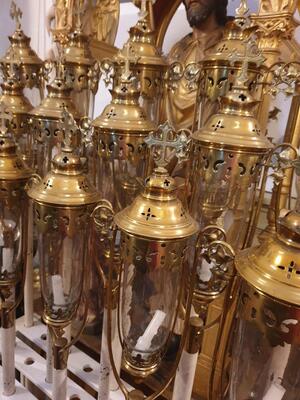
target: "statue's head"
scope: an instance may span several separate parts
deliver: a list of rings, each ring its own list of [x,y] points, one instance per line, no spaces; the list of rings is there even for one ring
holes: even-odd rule
[[[213,13],[215,13],[216,19],[218,24],[222,26],[226,24],[227,18],[227,10],[228,0],[182,0],[186,8],[188,21],[191,27],[194,28],[200,27],[211,15]]]

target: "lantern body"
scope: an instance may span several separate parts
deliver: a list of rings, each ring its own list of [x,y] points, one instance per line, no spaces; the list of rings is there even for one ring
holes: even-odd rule
[[[17,282],[21,280],[24,260],[24,255],[26,239],[27,203],[24,188],[26,182],[4,182],[0,180],[1,193],[0,202],[0,238],[1,260],[1,281],[8,283],[9,282]]]
[[[0,239],[0,246],[1,254],[0,258],[1,272],[1,285],[14,286],[22,279],[23,273],[23,267],[25,260],[26,253],[27,229],[27,218],[28,210],[27,197],[25,191],[25,185],[30,176],[32,171],[27,168],[19,156],[16,151],[16,145],[10,136],[2,132],[0,143]]]
[[[41,281],[42,291],[46,313],[52,320],[61,319],[70,320],[75,311],[82,293],[83,272],[84,272],[86,248],[85,240],[88,235],[88,210],[82,207],[70,208],[49,206],[35,203],[35,217],[38,233],[38,248],[40,257],[41,271]]]
[[[34,50],[30,46],[30,38],[25,35],[21,29],[17,29],[12,36],[8,37],[11,44],[3,58],[1,60],[2,63],[6,64],[8,69],[10,63],[20,63],[20,80],[23,85],[28,88],[41,88],[42,84],[42,80],[40,79],[40,75],[43,65],[43,63]]]
[[[246,151],[228,148],[224,147],[220,149],[210,146],[200,145],[196,144],[194,148],[194,157],[192,183],[193,181],[193,191],[190,206],[191,213],[199,222],[202,229],[208,225],[218,225],[226,230],[228,242],[235,248],[239,248],[243,243],[247,231],[249,219],[252,209],[256,185],[260,176],[260,171],[265,153],[252,154]]]
[[[137,370],[139,365],[145,370],[149,366],[150,372],[160,364],[167,341],[172,331],[177,307],[183,274],[185,254],[187,244],[186,240],[178,241],[161,241],[147,240],[124,233],[121,238],[122,246],[122,265],[124,272],[123,280],[122,317],[122,327],[125,349],[126,364]]]
[[[123,362],[126,369],[136,376],[144,377],[152,373],[158,368],[166,348],[167,341],[173,330],[181,295],[188,280],[189,270],[187,261],[188,249],[198,229],[198,225],[184,209],[182,204],[176,195],[176,187],[174,181],[164,168],[157,168],[151,176],[146,179],[145,189],[133,202],[130,206],[116,214],[115,222],[121,231],[121,269],[122,273],[120,281],[122,297],[122,327],[124,347]]]
[[[29,113],[33,108],[28,99],[24,96],[23,92],[24,86],[22,86],[17,78],[9,75],[1,86],[2,88],[2,94],[0,98],[0,101],[5,105],[6,111],[12,113],[13,117],[10,122],[9,127],[13,133],[24,161],[26,161],[27,165],[31,167],[33,166],[33,157],[34,153],[33,146],[33,137],[28,123],[29,117]]]
[[[152,10],[149,10],[144,18],[142,17],[135,26],[130,28],[129,33],[129,38],[120,53],[126,59],[127,46],[129,46],[133,55],[136,59],[132,65],[132,69],[139,79],[141,86],[140,90],[141,94],[141,104],[146,113],[148,119],[157,125],[159,122],[159,114],[161,110],[161,103],[163,91],[163,87],[164,75],[167,69],[168,64],[166,59],[156,45],[156,37],[155,32],[152,26],[151,19]],[[116,74],[116,82],[118,82],[118,77],[121,75],[120,70],[117,69]],[[150,8],[152,8],[152,4],[148,3]]]
[[[285,399],[296,400],[300,389],[300,376],[297,366],[299,362],[300,346],[299,338],[300,326],[300,308],[265,295],[244,281],[242,286],[240,302],[238,313],[238,321],[234,349],[230,393],[230,399],[235,400],[247,398],[270,400]]]
[[[98,156],[97,165],[97,187],[101,192],[103,197],[110,201],[116,210],[120,210],[129,205],[141,190],[142,186],[141,182],[145,178],[146,166],[146,148],[144,140],[148,135],[150,131],[154,130],[155,126],[147,117],[145,112],[139,104],[140,94],[133,77],[128,78],[123,76],[119,84],[112,91],[112,102],[106,107],[101,115],[93,121]]]
[[[286,399],[293,400],[299,397],[300,381],[297,365],[299,361],[300,303],[299,279],[300,271],[300,239],[299,230],[300,222],[299,205],[298,201],[298,209],[287,213],[283,218],[279,218],[277,222],[277,234],[256,247],[245,250],[237,254],[235,261],[236,268],[242,278],[242,283],[239,300],[237,326],[237,334],[234,338],[233,357],[230,391],[230,400],[249,398],[269,400]]]
[[[76,121],[79,119],[79,115],[73,103],[70,98],[71,89],[68,89],[65,84],[60,78],[56,78],[52,84],[47,86],[48,94],[46,98],[42,100],[41,104],[35,108],[30,112],[31,122],[33,132],[36,145],[36,157],[35,162],[37,171],[41,176],[45,176],[51,167],[51,161],[56,154],[60,151],[62,139],[61,128],[61,120],[65,107],[72,114]],[[78,145],[79,138],[77,139],[76,144]]]
[[[87,243],[89,236],[89,221],[90,215],[96,203],[99,199],[99,194],[91,184],[83,172],[83,165],[80,157],[71,151],[63,148],[62,152],[54,157],[52,169],[41,182],[29,189],[28,194],[34,200],[35,218],[38,235],[38,245],[41,267],[41,285],[44,302],[44,313],[46,321],[51,324],[68,324],[76,311],[82,294],[86,259]],[[76,130],[74,125],[72,132]]]
[[[66,68],[72,85],[71,97],[80,115],[92,118],[94,109],[94,97],[98,90],[99,76],[99,71],[90,51],[88,38],[79,27],[68,35],[68,40],[63,48]]]

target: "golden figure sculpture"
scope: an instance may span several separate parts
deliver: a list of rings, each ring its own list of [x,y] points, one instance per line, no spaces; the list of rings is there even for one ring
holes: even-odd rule
[[[224,27],[227,20],[227,8],[228,0],[193,0],[184,0],[183,2],[186,8],[188,21],[193,31],[175,44],[168,55],[168,59],[170,63],[179,61],[185,66],[190,63],[202,61],[207,51],[221,39]],[[190,128],[193,121],[196,96],[196,91],[192,89],[188,89],[186,80],[183,78],[174,92],[168,92],[166,95],[166,115],[162,115],[161,120],[168,119],[176,129],[186,128]]]
[[[48,32],[53,31],[54,33],[67,33],[75,27],[76,19],[76,8],[79,9],[83,16],[82,19],[82,24],[84,33],[90,35],[96,40],[105,42],[111,45],[114,43],[117,31],[119,16],[119,0],[53,0],[53,4],[48,13],[46,21]]]

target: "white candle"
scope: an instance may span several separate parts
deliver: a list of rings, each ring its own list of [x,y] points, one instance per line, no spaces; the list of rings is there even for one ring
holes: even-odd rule
[[[276,383],[272,383],[272,384],[263,398],[263,400],[282,400],[282,399],[285,394],[286,390],[280,385]]]
[[[61,306],[65,306],[66,302],[65,300],[63,288],[62,277],[59,275],[54,275],[50,278],[52,278],[52,285],[53,295],[54,305],[58,307]]]
[[[10,396],[14,394],[15,390],[15,326],[6,329],[1,327],[1,344],[2,366],[2,374],[3,372],[2,381],[2,392],[4,396]]]
[[[157,333],[164,320],[166,316],[166,315],[163,311],[159,310],[157,310],[154,315],[152,319],[146,329],[143,335],[139,337],[135,346],[137,350],[142,352],[150,349],[152,341],[154,337]]]

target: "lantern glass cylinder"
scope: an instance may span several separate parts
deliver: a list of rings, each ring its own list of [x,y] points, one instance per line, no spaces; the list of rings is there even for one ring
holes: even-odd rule
[[[299,396],[300,385],[299,362],[300,346],[298,335],[300,322],[299,313],[299,308],[271,298],[263,294],[244,282],[242,288],[242,293],[239,306],[239,316],[235,338],[230,393],[230,399],[235,400],[245,399],[280,400],[296,400]]]
[[[48,229],[39,229],[38,238],[38,245],[41,263],[41,279],[42,291],[46,309],[47,309],[46,315],[54,319],[62,319],[66,320],[71,319],[75,311],[81,296],[82,290],[85,250],[85,240],[87,232],[87,224],[80,216],[77,210],[58,209],[56,217],[51,218],[51,213],[53,216],[53,209],[36,206],[36,217],[38,225],[44,220],[52,221],[52,224],[48,222]],[[74,221],[80,221],[75,224]]]
[[[20,203],[15,200],[12,202],[2,198],[0,201],[0,238],[1,260],[1,274],[2,276],[7,274],[7,279],[15,279],[19,273],[18,269],[21,267],[22,247],[21,237],[22,225],[22,212],[23,208]]]
[[[123,233],[122,238],[123,263],[122,268],[124,272],[123,278],[122,319],[122,328],[125,350],[125,360],[133,367],[147,369],[156,367],[162,357],[168,337],[171,333],[178,303],[182,277],[184,250],[186,246],[186,241],[158,241],[142,239]]]

